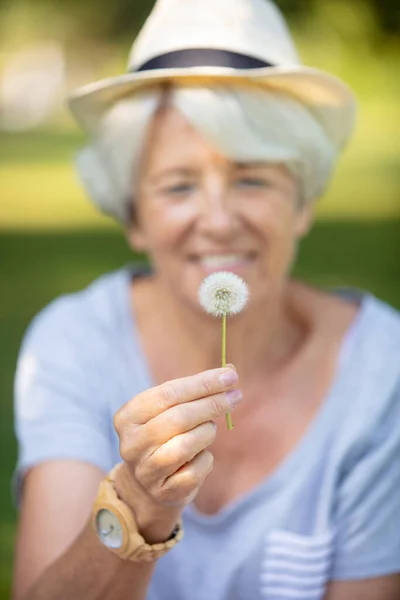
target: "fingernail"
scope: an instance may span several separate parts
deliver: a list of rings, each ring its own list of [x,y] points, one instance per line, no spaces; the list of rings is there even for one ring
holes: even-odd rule
[[[226,397],[229,403],[232,408],[238,405],[241,401],[243,397],[241,391],[237,389],[230,391],[226,393]]]
[[[236,365],[231,364],[233,363],[228,363],[226,366],[230,368],[235,370],[235,371],[237,370],[235,366]]]
[[[220,380],[222,384],[228,386],[228,385],[232,385],[238,381],[238,376],[237,372],[231,369],[229,369],[220,375]]]

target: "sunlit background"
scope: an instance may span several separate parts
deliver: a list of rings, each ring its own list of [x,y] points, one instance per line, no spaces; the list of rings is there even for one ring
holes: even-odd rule
[[[0,599],[9,597],[15,518],[9,491],[16,450],[12,427],[12,380],[18,348],[25,328],[35,313],[55,296],[78,289],[100,274],[133,259],[119,230],[107,219],[96,213],[80,188],[72,167],[74,153],[85,141],[65,109],[65,98],[69,91],[84,83],[123,72],[129,47],[154,2],[148,0],[0,0],[0,429],[1,436],[0,495]],[[304,62],[333,72],[349,82],[358,96],[360,109],[356,133],[341,161],[329,192],[318,204],[318,222],[303,246],[297,273],[312,283],[329,287],[355,286],[367,289],[400,308],[400,6],[397,0],[281,0],[280,5],[288,18]]]

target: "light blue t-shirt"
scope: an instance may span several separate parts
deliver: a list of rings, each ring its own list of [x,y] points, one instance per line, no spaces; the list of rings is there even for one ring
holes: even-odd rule
[[[157,563],[147,600],[322,600],[327,581],[368,578],[400,572],[400,314],[371,295],[362,295],[358,314],[343,343],[333,384],[318,413],[295,448],[264,481],[213,516],[202,515],[190,504],[183,514],[185,533],[183,541]],[[140,346],[129,302],[130,268],[125,268],[98,279],[84,291],[57,299],[35,318],[24,339],[18,364],[15,389],[16,409],[16,427],[19,443],[19,460],[17,470],[19,477],[31,466],[50,459],[79,459],[109,471],[120,459],[117,436],[113,428],[113,416],[118,409],[138,393],[153,385],[145,357]]]

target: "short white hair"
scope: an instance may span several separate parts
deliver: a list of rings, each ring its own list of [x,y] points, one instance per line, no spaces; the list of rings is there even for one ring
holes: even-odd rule
[[[177,109],[195,129],[223,155],[236,162],[259,161],[285,165],[291,174],[298,180],[300,193],[304,200],[313,200],[319,198],[325,190],[338,154],[338,149],[309,107],[282,93],[255,86],[244,88],[225,86],[201,87],[183,87],[172,87],[168,93],[168,105]],[[149,126],[158,110],[165,102],[165,88],[152,88],[120,101],[107,111],[89,145],[80,152],[77,158],[77,166],[80,177],[89,195],[101,211],[113,217],[123,224],[127,224],[131,211],[140,160]]]

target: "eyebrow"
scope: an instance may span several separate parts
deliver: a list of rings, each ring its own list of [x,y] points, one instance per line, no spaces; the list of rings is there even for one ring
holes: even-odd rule
[[[155,173],[149,177],[150,182],[154,184],[158,183],[161,180],[169,176],[193,176],[196,172],[193,168],[185,167],[171,167],[163,170],[157,173]]]
[[[189,167],[180,167],[170,167],[163,170],[150,176],[149,181],[153,184],[157,184],[165,178],[169,176],[193,177],[198,172],[196,169]],[[265,168],[267,165],[267,163],[262,161],[254,161],[250,162],[236,162],[232,163],[233,167],[233,170],[244,170]]]
[[[249,169],[264,168],[269,165],[265,162],[261,161],[253,161],[249,162],[237,162],[233,163],[235,168],[239,170]]]

